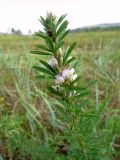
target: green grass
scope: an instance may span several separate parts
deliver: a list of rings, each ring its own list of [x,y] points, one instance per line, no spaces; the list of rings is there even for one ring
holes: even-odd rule
[[[75,41],[77,42],[77,46],[78,46],[80,50],[85,50],[92,51],[95,49],[99,49],[100,45],[101,45],[102,48],[111,43],[114,44],[117,51],[120,51],[120,31],[118,30],[114,30],[112,31],[92,31],[88,32],[72,33],[69,34],[66,39],[66,45]],[[0,35],[0,48],[2,48],[4,52],[7,52],[12,51],[16,53],[16,52],[20,52],[20,53],[24,52],[24,49],[27,49],[28,51],[34,48],[34,45],[38,43],[39,41],[39,39],[33,36],[9,35]]]
[[[36,74],[32,68],[33,65],[37,63],[39,57],[31,55],[30,52],[38,42],[37,38],[31,36],[3,35],[0,36],[0,111],[0,157],[2,160],[2,156],[6,160],[7,156],[12,160],[58,160],[119,160],[120,152],[120,144],[119,140],[120,132],[120,117],[119,115],[120,111],[119,106],[120,108],[120,31],[109,31],[105,32],[85,32],[77,34],[70,34],[66,39],[66,46],[73,41],[78,41],[77,46],[73,54],[78,56],[78,71],[82,76],[81,83],[85,84],[89,81],[94,79],[98,82],[90,87],[91,93],[89,100],[90,101],[89,110],[85,113],[81,114],[81,120],[78,126],[78,133],[73,132],[67,128],[62,110],[62,106],[56,101],[54,99],[46,89],[46,88],[50,82],[45,82],[43,79],[39,80],[36,79]],[[64,145],[67,151],[69,151],[67,155],[62,154],[62,150],[61,145]]]

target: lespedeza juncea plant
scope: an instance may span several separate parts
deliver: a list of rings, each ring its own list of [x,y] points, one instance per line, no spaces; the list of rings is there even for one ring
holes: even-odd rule
[[[34,68],[37,71],[41,73],[48,82],[48,79],[52,79],[52,85],[48,87],[49,91],[54,95],[55,95],[56,99],[61,102],[64,107],[64,115],[62,121],[66,122],[67,123],[67,127],[69,131],[69,142],[74,141],[80,145],[79,149],[83,152],[85,159],[87,159],[87,157],[84,143],[82,137],[77,135],[80,133],[80,128],[79,126],[81,121],[81,117],[80,115],[83,110],[82,111],[83,106],[86,106],[89,100],[85,97],[90,93],[85,85],[80,85],[79,81],[81,77],[81,76],[77,74],[76,69],[76,57],[72,56],[72,52],[76,45],[76,42],[74,42],[69,46],[65,50],[64,48],[65,42],[64,40],[67,35],[69,32],[68,28],[67,30],[68,22],[67,20],[65,20],[66,15],[62,15],[59,19],[51,13],[49,13],[46,18],[40,17],[40,21],[44,28],[44,32],[40,31],[35,33],[35,36],[42,38],[44,40],[44,44],[40,44],[35,46],[39,49],[32,51],[33,54],[37,54],[45,59],[47,56],[47,60],[40,59],[40,65],[35,65]]]

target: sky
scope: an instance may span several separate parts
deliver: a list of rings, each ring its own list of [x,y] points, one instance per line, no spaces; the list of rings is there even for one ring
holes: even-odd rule
[[[51,11],[58,17],[63,14],[67,14],[67,18],[69,22],[69,27],[70,29],[75,28],[103,23],[119,23],[120,21],[120,0],[0,0],[0,32],[9,32],[10,28],[19,29],[25,34],[27,34],[30,29],[32,32],[37,31],[42,29],[42,27],[38,20],[40,15],[41,16],[45,16],[47,11]]]

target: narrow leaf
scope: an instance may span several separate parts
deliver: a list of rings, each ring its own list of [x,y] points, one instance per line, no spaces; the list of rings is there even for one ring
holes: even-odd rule
[[[48,36],[46,36],[46,42],[52,52],[54,53],[54,43],[50,37]]]
[[[57,45],[56,43],[55,50],[56,51],[64,45],[64,41],[60,41]]]
[[[71,44],[67,49],[64,55],[63,60],[63,62],[64,64],[71,53],[74,48],[76,44],[76,42],[75,42]]]
[[[62,96],[62,94],[55,90],[53,87],[49,86],[48,88],[50,92],[58,96]]]
[[[54,45],[52,40],[49,36],[42,32],[36,32],[35,35],[36,36],[43,38],[46,42],[49,47],[49,48],[53,53],[54,51]]]
[[[45,33],[41,32],[35,32],[34,35],[40,37],[44,39],[46,39],[46,37]]]
[[[53,36],[56,37],[56,28],[54,23],[53,22],[52,18],[50,18],[50,27],[52,31]]]
[[[67,20],[63,22],[60,26],[57,32],[57,37],[62,31],[66,30],[66,29],[68,25],[68,21]]]
[[[47,51],[51,52],[52,51],[45,46],[41,45],[35,45],[36,47],[44,50]]]
[[[58,27],[67,15],[67,14],[63,15],[58,19],[56,26],[56,29]]]
[[[39,20],[45,28],[48,28],[48,25],[45,19],[44,19],[41,15]]]
[[[57,40],[58,38],[58,42],[65,38],[65,37],[69,32],[69,30],[68,30],[61,32],[58,37]]]
[[[31,51],[32,54],[45,55],[52,55],[52,52],[44,51]]]
[[[86,91],[78,93],[75,97],[78,98],[84,97],[90,94],[90,92]]]
[[[56,74],[55,70],[46,62],[42,60],[40,60],[40,64],[41,63],[49,70],[55,74]]]
[[[70,64],[70,63],[76,59],[75,57],[72,57],[66,61],[65,64],[66,65]]]
[[[54,76],[54,74],[48,70],[42,67],[37,66],[33,66],[34,69],[43,73],[47,74],[51,76]]]

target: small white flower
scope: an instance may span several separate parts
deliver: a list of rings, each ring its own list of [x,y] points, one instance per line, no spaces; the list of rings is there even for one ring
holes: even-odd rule
[[[64,83],[64,77],[63,79],[62,75],[59,74],[55,76],[56,80],[55,78],[55,83],[58,85]]]
[[[57,67],[58,63],[57,59],[54,57],[52,57],[48,62],[49,65],[54,68]]]
[[[64,69],[62,72],[62,77],[65,79],[71,79],[74,73],[74,68],[70,69]]]
[[[77,74],[74,74],[72,78],[73,82],[77,77]]]
[[[74,75],[74,71],[75,71],[73,67],[70,71],[72,75],[73,73]]]

